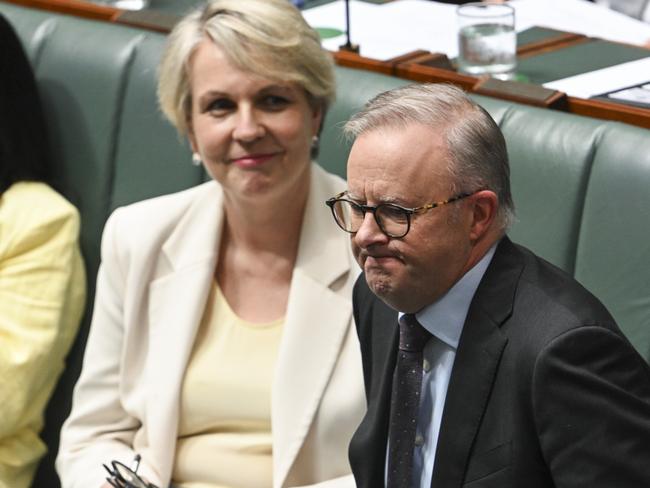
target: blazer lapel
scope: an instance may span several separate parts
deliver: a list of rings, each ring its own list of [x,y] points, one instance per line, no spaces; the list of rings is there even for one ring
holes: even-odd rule
[[[462,486],[471,451],[493,384],[501,356],[507,342],[499,327],[511,315],[516,288],[523,266],[515,256],[513,244],[504,236],[471,304],[461,337],[448,389],[441,425],[431,486],[435,488],[453,488]]]
[[[221,191],[215,183],[209,183],[209,188],[192,201],[187,210],[177,223],[162,248],[161,264],[158,268],[158,278],[151,282],[149,290],[149,349],[147,371],[152,374],[147,380],[149,393],[146,403],[146,422],[153,427],[147,431],[149,447],[160,470],[161,479],[168,480],[171,476],[177,433],[180,391],[185,371],[204,309],[214,275],[221,233],[222,213]]]
[[[308,433],[351,323],[352,312],[351,297],[331,289],[333,284],[352,271],[348,237],[337,229],[324,204],[325,200],[338,190],[333,188],[321,169],[313,165],[310,192],[304,216],[296,265],[293,274],[283,337],[278,357],[272,395],[272,409],[274,484],[276,488],[283,485]]]
[[[398,316],[397,312],[386,305],[378,299],[372,298],[372,313],[367,315],[363,324],[356,324],[360,332],[361,348],[372,352],[371,357],[365,365],[366,387],[368,410],[353,438],[350,447],[350,458],[354,468],[356,482],[359,488],[371,488],[384,486],[386,458],[388,438],[392,383],[397,355],[399,339]],[[363,283],[363,288],[359,287],[366,296],[373,295],[362,276],[358,280]],[[365,352],[366,357],[371,353]]]

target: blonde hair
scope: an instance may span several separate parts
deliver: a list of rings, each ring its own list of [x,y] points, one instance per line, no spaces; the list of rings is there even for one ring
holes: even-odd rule
[[[204,39],[210,39],[223,50],[229,61],[239,69],[270,80],[294,83],[303,88],[312,107],[322,109],[323,116],[335,97],[335,83],[332,58],[321,46],[318,34],[307,24],[298,10],[287,0],[212,0],[203,8],[193,11],[182,19],[171,32],[159,67],[158,78],[158,97],[161,110],[182,136],[188,133],[188,122],[191,111],[191,95],[189,75],[190,60],[199,43]]]

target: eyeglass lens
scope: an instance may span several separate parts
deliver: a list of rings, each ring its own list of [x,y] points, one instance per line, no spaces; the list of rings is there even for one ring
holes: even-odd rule
[[[376,207],[374,214],[375,219],[380,228],[387,234],[395,237],[402,236],[408,231],[409,223],[409,215],[405,210],[390,204],[381,204]],[[361,226],[365,215],[364,209],[360,206],[345,200],[337,200],[333,206],[334,214],[339,225],[345,230],[349,232],[357,232]]]

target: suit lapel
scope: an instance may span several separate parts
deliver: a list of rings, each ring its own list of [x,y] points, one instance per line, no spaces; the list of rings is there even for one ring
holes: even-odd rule
[[[274,484],[276,488],[283,485],[309,431],[351,323],[352,311],[351,298],[333,290],[331,286],[351,272],[348,236],[338,230],[324,204],[325,200],[339,190],[327,182],[327,178],[321,169],[313,165],[310,192],[304,216],[297,259],[292,278],[284,332],[278,357],[272,393],[272,409]]]
[[[191,202],[187,210],[176,224],[162,248],[161,264],[157,273],[159,277],[151,282],[149,290],[149,332],[150,352],[147,358],[148,364],[146,369],[151,375],[147,380],[149,394],[146,405],[147,424],[155,426],[148,430],[149,445],[159,467],[166,471],[159,473],[162,479],[169,479],[173,465],[178,423],[180,391],[186,368],[214,275],[220,239],[222,216],[221,191],[216,184],[211,183],[206,190]]]
[[[523,267],[511,242],[505,236],[499,245],[491,263],[478,288],[470,307],[461,337],[451,377],[444,408],[431,486],[435,488],[454,488],[462,486],[471,452],[491,391],[501,356],[507,342],[499,328],[511,314],[515,291]]]
[[[350,446],[350,456],[354,469],[357,485],[361,488],[372,488],[384,486],[386,456],[391,398],[392,382],[396,361],[399,340],[398,313],[373,296],[364,279],[361,275],[357,288],[357,305],[363,302],[372,303],[371,312],[362,314],[357,325],[364,357],[364,374],[366,378],[366,393],[368,397],[368,410],[361,424],[355,433]]]

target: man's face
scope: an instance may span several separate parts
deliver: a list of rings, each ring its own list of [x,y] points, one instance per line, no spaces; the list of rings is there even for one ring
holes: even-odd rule
[[[367,212],[361,228],[351,237],[353,252],[364,273],[371,290],[388,305],[399,311],[412,313],[439,299],[461,278],[470,267],[471,243],[470,239],[471,213],[466,199],[412,216],[410,231],[403,238],[390,238],[381,232],[371,212]],[[348,162],[348,185],[350,198],[361,204],[376,205],[386,202],[412,208],[453,197],[448,169],[448,153],[443,131],[416,124],[403,128],[389,128],[373,130],[358,137],[353,145]]]

